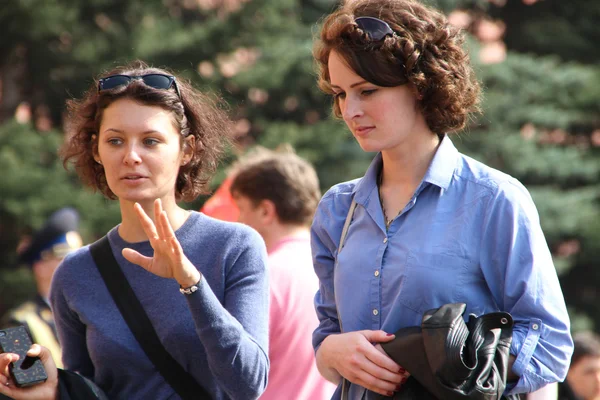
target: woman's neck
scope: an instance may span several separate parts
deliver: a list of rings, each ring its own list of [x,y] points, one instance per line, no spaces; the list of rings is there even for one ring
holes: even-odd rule
[[[437,150],[440,140],[437,134],[427,134],[423,137],[392,149],[382,151],[383,167],[381,182],[382,186],[392,186],[415,187],[419,185],[423,178]]]
[[[122,221],[118,229],[119,234],[124,241],[131,243],[135,243],[149,240],[148,237],[134,208],[134,202],[121,200],[120,204]],[[174,200],[170,201],[162,199],[162,206],[174,232],[182,226],[190,215],[190,211],[185,210],[177,205]],[[154,209],[154,201],[140,203],[140,204],[150,219],[156,224]]]

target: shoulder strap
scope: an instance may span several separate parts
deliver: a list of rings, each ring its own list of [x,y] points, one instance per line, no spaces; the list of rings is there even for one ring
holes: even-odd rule
[[[112,252],[108,238],[104,236],[90,246],[91,254],[102,277],[119,310],[134,336],[148,357],[171,387],[175,390],[182,399],[211,399],[210,395],[196,381],[168,352],[161,343],[152,325],[150,320],[117,262]]]
[[[354,198],[353,198],[347,214],[345,222],[342,231],[337,251],[338,257],[345,243],[345,241],[357,204]],[[348,396],[348,389],[349,383],[346,379],[342,377],[342,385],[341,400],[347,400]],[[338,320],[340,327],[340,332],[343,332],[342,321],[338,310],[337,312]],[[333,265],[337,265],[337,262]],[[335,270],[334,275],[335,277]],[[337,311],[337,305],[336,308]]]
[[[354,213],[357,204],[354,198],[353,198],[343,227],[340,239],[340,242],[338,246],[337,254],[339,254],[343,248],[350,224],[352,220]]]

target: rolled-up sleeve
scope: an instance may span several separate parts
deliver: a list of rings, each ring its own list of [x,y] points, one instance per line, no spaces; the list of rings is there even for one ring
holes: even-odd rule
[[[511,352],[516,358],[511,370],[520,377],[517,383],[508,388],[507,394],[532,392],[549,383],[563,381],[566,376],[573,348],[569,318],[553,261],[541,228],[537,211],[529,193],[518,181],[512,179],[500,184],[490,197],[487,215],[484,220],[480,258],[483,273],[496,302],[503,310],[511,313],[515,322]]]

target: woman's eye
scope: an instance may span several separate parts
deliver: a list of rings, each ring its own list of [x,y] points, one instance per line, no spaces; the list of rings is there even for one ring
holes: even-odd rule
[[[341,99],[345,98],[345,93],[343,92],[339,92],[341,93],[336,93],[333,95],[334,99],[334,100]]]
[[[159,143],[159,141],[155,139],[151,138],[147,138],[145,139],[144,140],[144,144],[148,146],[153,146]]]
[[[360,93],[364,96],[368,96],[376,92],[378,90],[376,89],[371,89],[367,90],[364,90]]]
[[[112,139],[108,139],[107,142],[112,145],[118,145],[122,143],[122,140],[117,138],[110,138]]]

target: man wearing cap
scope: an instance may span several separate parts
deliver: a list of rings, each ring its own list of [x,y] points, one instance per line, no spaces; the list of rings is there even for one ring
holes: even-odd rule
[[[30,241],[19,247],[19,263],[30,265],[37,287],[37,294],[35,298],[20,305],[7,313],[2,322],[3,327],[22,325],[26,326],[32,336],[33,341],[49,349],[57,365],[61,367],[61,353],[56,332],[52,313],[47,301],[51,282],[54,272],[67,253],[82,246],[82,241],[78,231],[79,217],[77,212],[71,208],[62,208],[51,215],[41,229],[34,233]]]

